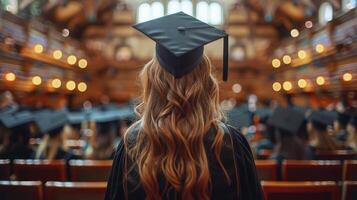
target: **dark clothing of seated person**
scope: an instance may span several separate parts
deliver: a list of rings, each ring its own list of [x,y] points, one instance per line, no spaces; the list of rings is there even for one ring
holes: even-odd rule
[[[357,152],[357,114],[353,115],[355,116],[352,116],[347,126],[347,130],[348,134],[347,139],[345,144],[347,149],[349,150],[353,150],[353,151]]]
[[[77,159],[78,157],[74,155],[71,151],[65,150],[64,145],[63,129],[67,121],[67,117],[65,113],[61,111],[56,112],[55,112],[41,114],[43,116],[38,117],[38,125],[40,129],[44,136],[34,156],[35,159],[43,159],[52,160],[65,159],[63,160]]]
[[[309,136],[309,147],[314,156],[313,156],[315,159],[316,155],[316,151],[332,151],[339,150],[343,149],[343,146],[338,143],[333,136],[329,135],[329,127],[332,127],[334,119],[334,115],[331,112],[323,110],[318,110],[312,112],[308,119],[309,123],[308,121],[307,127]]]
[[[347,125],[350,119],[350,115],[347,113],[338,113],[338,117],[337,118],[334,122],[333,127],[334,125],[334,130],[336,133],[335,137],[337,141],[341,142],[342,143],[346,142],[348,134],[346,128],[347,130]]]
[[[112,171],[108,183],[105,200],[118,199],[178,199],[187,200],[198,199],[203,200],[214,199],[221,200],[230,199],[259,200],[263,198],[260,182],[257,177],[254,160],[249,145],[244,137],[232,127],[226,125],[221,122],[223,117],[219,107],[219,99],[218,84],[212,73],[212,67],[208,58],[203,55],[203,45],[208,42],[226,36],[224,32],[208,25],[190,16],[181,12],[136,25],[136,28],[155,38],[157,42],[156,57],[145,66],[140,75],[142,86],[142,101],[136,108],[139,120],[129,128],[118,147],[114,158]],[[191,53],[181,55],[182,51]],[[176,50],[180,52],[175,56]]]
[[[4,114],[4,115],[0,114],[0,132],[1,136],[0,158],[3,159],[30,159],[34,152],[32,148],[29,143],[30,135],[30,125],[33,121],[33,116],[30,112],[24,111],[16,112]]]
[[[279,107],[275,110],[273,114],[270,118],[268,122],[271,126],[275,127],[275,136],[276,144],[273,151],[272,155],[269,159],[275,159],[278,165],[277,169],[277,173],[279,176],[281,169],[281,165],[284,159],[294,160],[302,160],[311,159],[313,156],[308,147],[304,142],[299,136],[299,133],[304,131],[305,127],[305,121],[303,113],[297,111],[290,107],[284,108]]]

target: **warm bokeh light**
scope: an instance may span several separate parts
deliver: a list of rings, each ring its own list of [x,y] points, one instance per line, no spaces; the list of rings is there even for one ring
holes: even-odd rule
[[[14,81],[16,79],[16,75],[14,73],[10,72],[9,72],[5,74],[5,79],[8,81]]]
[[[325,83],[325,78],[322,76],[318,76],[316,79],[316,83],[319,85],[324,85]]]
[[[302,59],[306,58],[306,52],[303,50],[299,50],[298,52],[298,56],[301,60]]]
[[[292,83],[289,81],[285,81],[283,84],[283,89],[287,91],[290,91],[292,88]]]
[[[290,64],[291,62],[291,57],[289,55],[285,55],[284,57],[283,55],[283,60],[284,64]]]
[[[272,60],[272,66],[275,68],[279,68],[281,64],[280,60],[275,58],[275,59]]]
[[[61,50],[55,50],[53,53],[53,57],[56,59],[61,59],[62,58],[62,54],[63,55]]]
[[[42,53],[44,49],[42,45],[40,44],[36,44],[34,47],[34,52],[37,53]]]
[[[68,37],[70,33],[69,29],[66,28],[62,30],[62,36],[64,37]]]
[[[77,87],[80,92],[85,92],[87,89],[87,84],[83,82],[80,82]]]
[[[278,82],[274,82],[272,86],[273,90],[277,92],[281,90],[281,84]]]
[[[351,81],[353,77],[351,73],[347,72],[348,73],[344,73],[343,76],[343,80],[347,82],[347,81]]]
[[[61,80],[57,78],[55,79],[53,79],[51,83],[52,87],[55,88],[60,88],[62,83],[61,84]]]
[[[309,29],[313,27],[313,25],[312,21],[306,21],[305,23],[305,27]]]
[[[242,86],[238,83],[237,83],[233,85],[232,88],[233,92],[236,93],[240,93],[242,89]]]
[[[294,38],[299,36],[299,31],[296,29],[292,29],[290,32],[291,36],[294,37]]]
[[[32,83],[35,85],[40,85],[42,82],[42,80],[40,76],[34,76],[32,79]]]
[[[68,64],[73,65],[77,62],[77,60],[76,56],[72,55],[71,55],[69,56],[68,56],[67,60]]]
[[[73,91],[76,87],[76,83],[73,81],[71,80],[66,83],[66,88],[71,91]]]
[[[324,52],[325,48],[324,45],[320,44],[317,44],[315,48],[315,49],[317,53],[321,53]]]
[[[301,88],[306,88],[307,84],[307,81],[304,79],[299,79],[298,82],[298,86]]]
[[[86,59],[80,59],[78,63],[79,68],[83,68],[82,69],[86,68],[88,63]]]

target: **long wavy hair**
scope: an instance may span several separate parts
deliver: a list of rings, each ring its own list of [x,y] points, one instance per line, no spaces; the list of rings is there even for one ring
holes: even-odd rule
[[[140,119],[129,128],[124,137],[127,153],[137,166],[141,184],[146,193],[146,200],[159,199],[173,189],[181,199],[189,200],[194,199],[210,199],[211,189],[210,171],[204,143],[205,134],[212,127],[217,130],[211,148],[229,183],[230,179],[220,159],[224,130],[218,126],[224,116],[219,107],[219,90],[218,83],[212,72],[212,66],[208,58],[204,56],[200,64],[189,74],[177,79],[162,68],[155,58],[145,65],[140,75],[142,87],[142,101],[135,109]],[[134,145],[128,145],[128,137],[135,126],[141,126]],[[160,189],[158,177],[164,176],[167,183],[165,189]]]

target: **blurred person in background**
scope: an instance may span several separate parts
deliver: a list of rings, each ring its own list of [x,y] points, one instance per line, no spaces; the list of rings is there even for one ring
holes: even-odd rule
[[[113,159],[114,148],[115,148],[113,143],[115,138],[116,128],[113,122],[99,122],[101,123],[97,123],[95,133],[90,140],[90,146],[86,149],[85,154],[86,159],[101,160]]]
[[[334,137],[330,136],[328,128],[333,125],[334,119],[335,121],[334,116],[331,112],[324,110],[316,110],[318,111],[313,111],[309,117],[309,121],[307,125],[309,140],[309,144],[312,152],[319,151],[332,151],[342,149],[342,146],[338,144]]]
[[[20,112],[14,112],[10,114],[9,113],[5,114],[0,114],[1,130],[1,135],[2,144],[0,148],[0,158],[5,159],[30,159],[34,152],[29,143],[30,135],[30,125],[34,120],[32,113],[25,111]]]
[[[357,152],[357,115],[355,114],[356,115],[352,116],[347,126],[347,137],[345,145],[347,149],[353,150],[353,151]]]
[[[350,115],[348,113],[344,112],[338,112],[338,116],[336,120],[334,120],[334,125],[333,123],[335,134],[335,136],[336,140],[342,143],[343,143],[346,141],[347,137],[348,134],[346,129],[347,127],[347,125],[350,119]]]
[[[64,135],[63,131],[64,127],[68,121],[65,112],[59,112],[44,113],[38,119],[39,127],[44,136],[34,156],[35,159],[42,159],[53,160],[62,159],[67,160],[79,158],[70,151],[65,149],[64,144]]]
[[[283,160],[287,159],[292,160],[304,160],[312,158],[312,153],[308,147],[304,142],[299,136],[299,133],[306,128],[305,118],[303,114],[297,111],[292,108],[288,107],[289,108],[277,108],[269,120],[269,124],[275,128],[275,132],[276,144],[274,148],[273,152],[270,158],[276,160],[278,165],[277,171],[279,175],[281,169],[281,165]]]

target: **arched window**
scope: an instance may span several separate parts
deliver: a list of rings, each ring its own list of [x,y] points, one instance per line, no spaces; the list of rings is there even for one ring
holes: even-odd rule
[[[332,3],[327,2],[323,2],[325,3],[322,3],[319,9],[319,23],[323,25],[325,25],[325,24],[333,19],[333,8],[331,4]]]
[[[138,15],[137,20],[139,23],[147,21],[151,19],[151,7],[148,3],[144,3],[140,5],[138,9]]]
[[[152,4],[151,15],[151,19],[159,18],[160,17],[164,16],[164,7],[162,3],[157,1],[153,3]]]
[[[157,0],[152,3],[143,3],[138,7],[137,14],[137,22],[139,23],[143,22],[160,17],[166,14],[172,14],[181,11],[193,16],[194,10],[196,14],[196,18],[207,23],[214,25],[219,25],[223,23],[223,9],[221,4],[217,2],[213,1],[214,2],[209,3],[205,0],[201,0],[194,6],[191,0],[169,0],[167,6],[167,13],[165,13],[164,5],[161,1]]]
[[[168,3],[167,15],[168,14],[172,14],[178,12],[180,9],[180,2],[177,0],[170,0]]]
[[[209,6],[207,2],[205,1],[201,1],[197,3],[196,12],[196,17],[200,20],[204,22],[209,23]]]
[[[342,7],[343,11],[348,11],[354,8],[356,8],[357,4],[357,0],[342,0]]]
[[[210,9],[209,16],[210,18],[209,23],[213,25],[217,25],[222,24],[223,12],[222,7],[219,3],[215,2],[214,2],[210,4]]]
[[[148,3],[144,3],[139,6],[138,11],[138,16],[137,20],[139,23],[147,21],[153,19],[161,17],[164,15],[164,7],[162,3],[158,1],[156,1],[151,4],[151,5]]]
[[[189,15],[193,15],[193,6],[191,1],[189,0],[182,0],[181,3],[181,10],[187,14]]]

